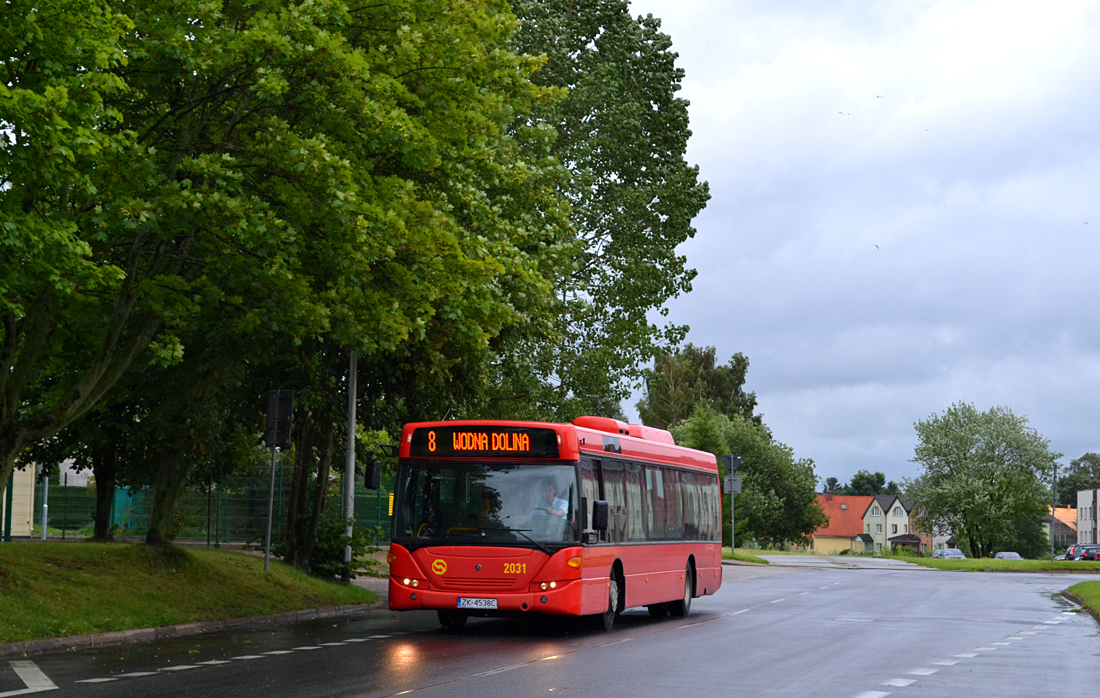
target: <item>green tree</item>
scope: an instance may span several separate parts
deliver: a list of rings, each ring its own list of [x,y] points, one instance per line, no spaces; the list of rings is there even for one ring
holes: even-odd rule
[[[956,403],[943,413],[915,423],[917,443],[913,460],[923,468],[917,479],[906,482],[906,489],[918,513],[917,521],[921,530],[950,531],[960,543],[966,544],[972,557],[987,557],[999,550],[1020,548],[1021,534],[1029,532],[1047,511],[1049,492],[1043,483],[1052,476],[1053,464],[1062,455],[1050,450],[1048,441],[1028,425],[1026,417],[1016,417],[1008,407],[994,407],[981,413],[970,403]]]
[[[1077,492],[1081,490],[1087,490],[1100,488],[1100,454],[1088,452],[1076,459],[1072,460],[1067,468],[1063,470],[1058,480],[1057,489],[1058,502],[1061,506],[1072,507],[1077,507]]]
[[[511,6],[523,24],[513,41],[517,51],[545,57],[545,63],[531,78],[537,85],[569,90],[561,101],[540,101],[518,116],[517,125],[537,124],[556,134],[549,153],[566,168],[557,192],[570,203],[570,216],[582,252],[566,262],[556,288],[562,306],[550,341],[505,336],[499,347],[499,377],[492,412],[499,416],[539,416],[568,419],[579,413],[614,414],[627,386],[661,347],[680,342],[687,328],[651,322],[652,311],[660,310],[668,299],[688,291],[695,273],[675,248],[695,233],[690,223],[710,198],[706,184],[698,181],[698,168],[688,165],[684,157],[689,136],[687,102],[677,96],[684,73],[674,65],[677,56],[655,17],[632,17],[627,0],[512,0]],[[539,141],[530,160],[543,156]]]
[[[789,447],[774,440],[766,427],[740,415],[728,416],[707,407],[697,407],[691,417],[674,426],[672,430],[678,444],[720,455],[729,454],[741,455],[744,459],[738,472],[743,478],[743,493],[736,496],[737,544],[753,538],[774,544],[805,541],[814,530],[826,522],[824,513],[817,501],[815,492],[817,479],[812,460],[796,458]],[[724,523],[723,543],[729,545],[733,539],[727,519]],[[723,497],[724,511],[729,512],[729,495]],[[725,468],[720,464],[721,475],[726,476]]]
[[[760,423],[760,418],[753,415],[756,404],[756,395],[743,389],[749,364],[748,359],[740,353],[735,354],[727,365],[716,365],[716,349],[712,347],[699,348],[689,343],[685,346],[659,355],[653,368],[645,371],[645,393],[636,406],[644,424],[665,429],[693,415],[697,407],[708,407],[731,418],[739,416]]]
[[[570,268],[575,244],[562,201],[548,179],[560,170],[553,162],[525,158],[551,135],[535,127],[523,132],[525,151],[511,133],[517,115],[558,94],[528,81],[539,62],[509,49],[516,21],[502,1],[451,4],[440,0],[400,0],[377,6],[341,2],[175,3],[132,0],[118,18],[92,2],[20,6],[29,20],[2,27],[6,37],[37,36],[11,65],[26,71],[53,69],[73,90],[105,85],[70,116],[20,106],[34,101],[56,112],[57,92],[18,75],[16,99],[0,101],[1,118],[25,146],[0,192],[0,225],[19,234],[2,238],[26,264],[5,266],[0,477],[27,445],[48,437],[94,407],[141,354],[156,366],[203,377],[229,349],[246,341],[267,351],[269,375],[343,363],[330,358],[354,348],[373,366],[412,355],[424,360],[420,375],[446,376],[466,356],[482,357],[501,332],[548,333],[559,305],[553,292],[557,270]],[[189,476],[196,438],[182,431],[162,442],[156,521],[170,521],[172,503]],[[74,16],[91,11],[106,38],[78,43],[94,33]],[[35,157],[61,171],[56,184],[37,175]],[[42,115],[77,125],[33,131]],[[41,8],[54,21],[49,30],[31,25]],[[68,245],[68,258],[44,246],[54,238]],[[74,158],[55,156],[71,140]],[[314,380],[324,384],[340,374],[332,370]]]
[[[117,70],[127,62],[122,40],[133,24],[113,4],[96,0],[53,0],[45,2],[7,1],[0,23],[0,237],[0,395],[0,481],[6,482],[19,456],[28,445],[48,438],[92,409],[137,353],[143,350],[150,339],[148,322],[129,323],[135,300],[134,283],[125,279],[135,271],[125,247],[118,263],[96,256],[93,244],[80,228],[80,218],[99,215],[89,203],[97,197],[96,166],[104,156],[126,147],[130,138],[118,128],[121,115],[109,102],[127,89]]]

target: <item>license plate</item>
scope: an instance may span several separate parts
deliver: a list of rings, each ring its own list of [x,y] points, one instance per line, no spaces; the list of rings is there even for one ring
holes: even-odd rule
[[[493,598],[465,598],[459,597],[457,607],[461,609],[480,609],[497,610],[497,599]]]

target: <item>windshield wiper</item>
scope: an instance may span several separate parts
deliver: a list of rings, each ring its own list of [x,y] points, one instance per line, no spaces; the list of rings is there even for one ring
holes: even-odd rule
[[[502,530],[515,533],[518,533],[526,539],[534,544],[541,550],[549,556],[551,556],[552,552],[538,541],[525,534],[531,531],[531,529],[518,529],[506,527],[502,527],[501,529],[489,529],[492,530]]]

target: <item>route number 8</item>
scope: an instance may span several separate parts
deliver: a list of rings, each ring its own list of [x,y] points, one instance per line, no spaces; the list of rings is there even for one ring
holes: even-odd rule
[[[436,452],[436,435],[434,430],[428,432],[428,448],[430,452]]]

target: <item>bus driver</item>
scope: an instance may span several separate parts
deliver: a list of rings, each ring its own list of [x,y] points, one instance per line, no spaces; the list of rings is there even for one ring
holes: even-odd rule
[[[561,518],[566,517],[569,505],[566,500],[556,497],[556,486],[548,481],[544,483],[544,498],[540,500],[533,513],[536,515],[549,516],[555,516]]]

